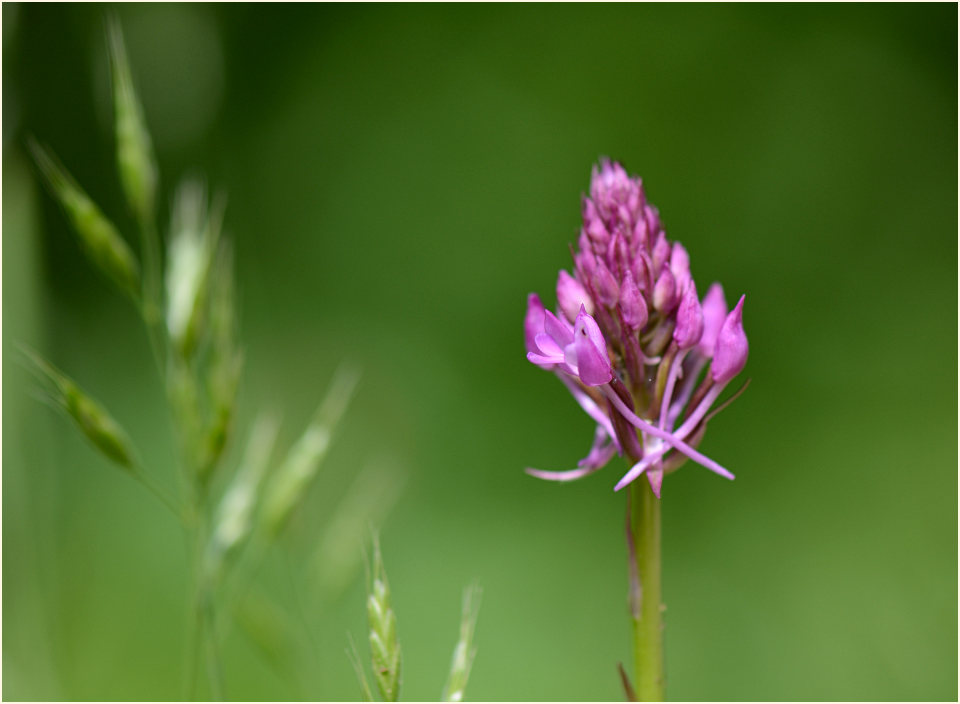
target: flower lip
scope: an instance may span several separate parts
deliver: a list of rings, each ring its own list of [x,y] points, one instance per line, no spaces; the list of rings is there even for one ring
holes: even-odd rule
[[[749,348],[748,341],[743,328],[742,317],[742,310],[745,296],[741,296],[736,306],[726,318],[717,336],[711,372],[713,380],[719,384],[724,384],[740,373],[745,365],[748,356]]]

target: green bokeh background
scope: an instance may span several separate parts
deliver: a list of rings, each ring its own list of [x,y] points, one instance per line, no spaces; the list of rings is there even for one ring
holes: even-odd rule
[[[957,696],[957,504],[954,315],[957,164],[957,6],[164,6],[116,7],[160,161],[164,204],[182,174],[200,172],[228,193],[227,229],[235,240],[247,360],[239,429],[262,408],[283,410],[283,441],[295,439],[343,358],[363,366],[363,381],[320,478],[257,583],[292,625],[290,655],[275,668],[236,630],[227,637],[224,660],[228,697],[354,699],[360,694],[345,652],[348,632],[362,644],[365,631],[362,569],[333,597],[318,596],[312,571],[320,534],[354,474],[372,461],[404,475],[403,493],[381,528],[405,660],[404,699],[438,698],[455,641],[461,588],[476,578],[484,591],[469,698],[488,700],[621,699],[615,663],[629,660],[622,496],[612,492],[620,465],[567,487],[537,482],[522,467],[568,468],[587,451],[592,425],[556,380],[524,361],[521,325],[528,291],[551,300],[557,269],[567,266],[592,163],[608,154],[641,175],[673,238],[686,244],[699,285],[721,280],[730,299],[745,291],[751,388],[712,424],[701,448],[738,474],[730,484],[691,464],[666,480],[663,497],[668,693],[676,700],[955,700]],[[37,347],[93,392],[125,423],[161,483],[173,486],[173,455],[161,388],[134,313],[89,266],[24,156],[27,133],[49,144],[103,208],[129,231],[114,168],[102,6],[3,5],[3,698],[106,699],[181,697],[187,575],[182,535],[149,495],[105,464],[66,422],[32,398],[33,385],[15,354],[18,341]]]

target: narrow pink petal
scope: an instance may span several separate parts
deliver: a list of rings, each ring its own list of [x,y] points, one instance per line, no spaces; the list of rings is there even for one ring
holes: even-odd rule
[[[618,491],[632,482],[644,472],[650,465],[652,461],[647,458],[644,458],[635,464],[618,482],[615,486],[613,490]]]
[[[548,481],[565,482],[573,481],[589,475],[599,470],[601,467],[582,467],[576,469],[561,471],[548,471],[531,468],[526,468],[525,472],[531,476]]]
[[[700,453],[690,446],[670,433],[663,431],[635,415],[623,402],[609,386],[603,386],[604,392],[624,418],[633,425],[650,435],[661,439],[699,464],[729,479],[734,479],[734,475],[716,462]]]
[[[559,373],[558,376],[571,393],[583,410],[604,429],[617,445],[619,450],[619,444],[611,420],[600,408],[587,393],[582,390],[570,377]]]

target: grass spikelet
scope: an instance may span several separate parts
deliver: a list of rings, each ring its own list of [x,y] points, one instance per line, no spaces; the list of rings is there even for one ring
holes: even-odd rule
[[[370,591],[367,601],[367,609],[373,674],[383,701],[390,702],[398,701],[401,678],[401,651],[397,635],[396,617],[391,604],[391,597],[378,539],[374,538],[374,550]]]
[[[337,370],[330,390],[305,431],[290,450],[286,458],[273,477],[265,500],[263,517],[265,532],[272,537],[276,537],[282,529],[290,515],[302,499],[328,450],[332,434],[353,394],[359,375],[358,371],[351,367],[344,365]]]
[[[52,384],[51,398],[57,406],[63,409],[88,440],[108,459],[129,473],[139,477],[136,467],[134,450],[128,436],[116,420],[95,400],[79,388],[72,380],[34,352],[23,348],[23,353],[37,371]]]
[[[261,416],[256,422],[250,435],[240,466],[218,505],[206,558],[207,562],[206,572],[214,582],[218,581],[224,564],[231,559],[246,542],[252,533],[253,517],[261,482],[267,471],[277,434],[279,424],[271,417]]]
[[[464,590],[459,638],[453,654],[449,676],[443,694],[443,701],[450,702],[463,702],[464,693],[476,652],[473,642],[474,633],[477,619],[482,591],[478,585],[471,585]]]
[[[49,151],[31,139],[28,144],[33,157],[47,185],[64,210],[80,243],[83,250],[92,263],[135,301],[140,301],[140,273],[137,259],[114,225],[102,212]]]
[[[208,300],[210,276],[219,238],[223,212],[222,203],[218,203],[212,210],[208,207],[206,188],[203,183],[195,180],[184,180],[177,189],[171,217],[166,276],[167,305],[166,312],[167,327],[172,343],[183,358],[189,359],[195,350],[203,330],[205,308]]]
[[[140,223],[145,223],[153,219],[158,175],[152,144],[135,90],[119,23],[114,17],[107,25],[108,42],[110,51],[110,64],[114,98],[117,162],[120,180],[128,204]]]

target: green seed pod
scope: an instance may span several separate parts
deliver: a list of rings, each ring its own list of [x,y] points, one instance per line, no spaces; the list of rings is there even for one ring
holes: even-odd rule
[[[367,607],[372,664],[374,677],[383,700],[387,702],[398,702],[401,680],[401,651],[397,635],[396,618],[391,605],[390,592],[378,542],[375,538],[371,588],[367,603]]]
[[[116,228],[50,153],[31,139],[29,146],[35,160],[49,188],[66,213],[85,253],[94,265],[136,301],[140,299],[140,272],[136,258]]]
[[[134,88],[121,30],[118,22],[114,20],[108,23],[111,73],[113,88],[118,171],[121,183],[130,208],[142,224],[154,219],[158,173],[151,140],[145,124],[141,107]]]

